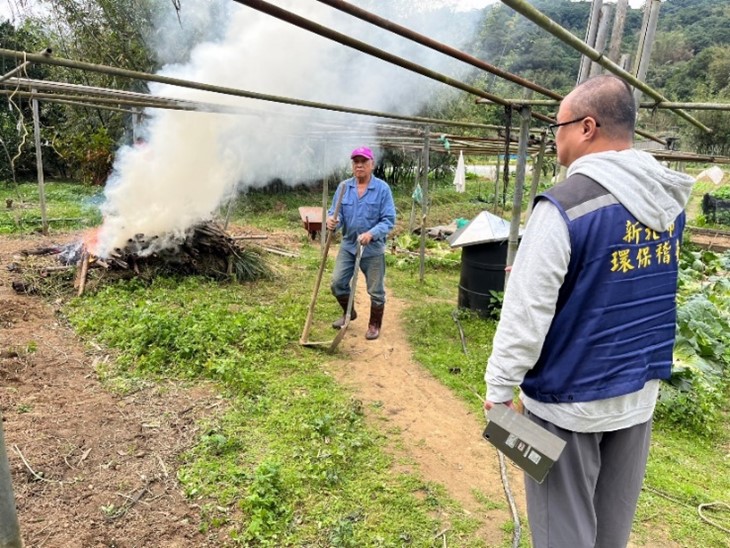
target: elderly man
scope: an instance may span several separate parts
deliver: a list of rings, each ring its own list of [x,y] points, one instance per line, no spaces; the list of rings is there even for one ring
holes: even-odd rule
[[[342,242],[336,261],[331,287],[332,292],[346,314],[350,291],[350,281],[354,273],[357,246],[358,242],[363,246],[360,267],[366,278],[367,290],[371,300],[370,317],[365,339],[372,340],[379,338],[385,303],[384,277],[385,273],[385,244],[387,236],[394,226],[396,213],[391,190],[386,182],[373,176],[374,156],[369,147],[359,147],[352,151],[351,156],[353,176],[338,187],[328,213],[327,228],[334,231],[341,226],[343,233]],[[334,217],[335,205],[339,198],[340,189],[344,189],[339,217]],[[345,324],[345,314],[331,325],[338,330]],[[350,315],[353,321],[357,316],[354,307]]]
[[[644,475],[650,442],[651,423],[661,379],[670,377],[675,333],[677,276],[680,243],[685,220],[684,209],[694,180],[664,167],[648,154],[632,149],[636,112],[630,88],[619,78],[603,75],[585,81],[563,99],[553,130],[560,164],[568,167],[568,179],[538,197],[514,263],[485,376],[487,387],[486,409],[499,404],[513,406],[514,388],[519,386],[526,417],[566,440],[565,450],[541,485],[525,476],[528,513],[534,547],[626,547]]]

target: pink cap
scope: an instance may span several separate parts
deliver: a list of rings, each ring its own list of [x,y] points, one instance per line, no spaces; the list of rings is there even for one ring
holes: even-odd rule
[[[370,148],[366,147],[358,147],[352,151],[351,156],[351,160],[359,156],[364,157],[370,160],[374,160],[374,156]]]

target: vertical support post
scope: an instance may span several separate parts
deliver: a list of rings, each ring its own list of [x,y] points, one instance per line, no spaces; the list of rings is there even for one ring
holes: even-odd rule
[[[132,143],[133,145],[137,144],[139,137],[139,130],[140,114],[138,109],[132,107],[131,111],[132,125]]]
[[[19,525],[16,510],[12,486],[11,476],[6,451],[1,416],[0,419],[0,548],[22,548]]]
[[[622,42],[628,6],[628,0],[617,0],[616,8],[608,53],[608,56],[611,61],[618,63],[619,59],[621,42]]]
[[[600,13],[597,35],[595,40],[594,49],[602,53],[605,51],[608,34],[608,25],[612,9],[610,5],[607,4],[602,6]],[[602,69],[601,65],[596,62],[592,62],[590,66],[589,77],[595,76],[601,73]]]
[[[619,60],[619,66],[623,69],[628,71],[628,69],[630,65],[630,55],[628,54],[622,54]]]
[[[325,138],[324,144],[323,157],[323,168],[322,197],[322,225],[320,231],[320,246],[323,251],[326,241],[326,223],[328,207],[328,185],[329,177],[327,161],[328,161],[328,142]]]
[[[509,171],[510,153],[511,135],[512,113],[512,107],[510,106],[505,107],[507,117],[507,122],[505,130],[505,143],[504,164],[504,168],[502,174],[503,179],[502,192],[502,207],[504,210],[506,199],[506,195],[509,184]],[[494,199],[497,201],[498,197]]]
[[[602,4],[602,0],[592,0],[592,6],[585,39],[584,41],[588,46],[593,47],[595,43]],[[592,60],[586,56],[582,55],[577,83],[580,84],[588,77]]]
[[[543,131],[541,135],[541,142],[539,151],[536,159],[533,163],[533,174],[528,203],[528,207],[525,222],[527,222],[532,212],[534,202],[541,175],[547,143],[547,132]]]
[[[236,190],[234,190],[234,195],[230,197],[227,206],[226,214],[223,226],[223,230],[227,230],[229,224],[230,218],[232,215],[233,209],[236,202]]]
[[[520,133],[516,174],[515,186],[507,254],[506,266],[510,268],[514,261],[518,246],[522,201],[526,170],[527,157],[529,133],[531,117],[531,111],[529,106],[523,106],[519,108],[520,120]],[[505,271],[505,289],[508,282],[509,274],[509,270]]]
[[[426,228],[425,228],[429,202],[428,185],[429,162],[430,152],[430,127],[426,125],[423,150],[422,171],[422,207],[420,245],[420,260],[419,279],[422,284],[425,277],[425,248]]]
[[[634,72],[637,79],[644,82],[648,68],[656,30],[661,0],[647,0],[644,17],[645,25],[642,29],[639,47],[637,54],[636,68]],[[637,112],[642,93],[639,89],[634,89],[634,96]]]
[[[46,206],[43,165],[41,145],[39,114],[39,108],[37,98],[32,98],[32,109],[34,125],[34,132],[36,155],[37,173],[39,189],[39,199],[42,223],[42,233],[48,236],[48,224]],[[38,93],[36,89],[32,87],[32,94]]]
[[[415,227],[416,204],[416,200],[414,198],[416,192],[420,185],[420,180],[422,160],[423,160],[422,154],[419,154],[417,159],[416,166],[416,172],[414,184],[414,188],[413,192],[411,196],[411,211],[409,221],[408,233],[412,234]]]
[[[499,152],[496,155],[495,167],[494,190],[494,196],[493,213],[497,213],[498,198],[500,194],[499,189],[499,185],[501,169],[500,159]]]

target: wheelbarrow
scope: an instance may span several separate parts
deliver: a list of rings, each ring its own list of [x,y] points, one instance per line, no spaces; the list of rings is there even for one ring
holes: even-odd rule
[[[310,238],[313,240],[317,240],[317,235],[322,229],[324,221],[324,216],[325,214],[321,206],[300,206],[298,209],[302,223],[305,229],[309,234]]]
[[[353,276],[350,283],[350,295],[345,316],[344,324],[332,341],[309,341],[309,335],[311,330],[315,306],[327,260],[329,250],[335,231],[327,230],[327,235],[320,265],[302,334],[300,338],[300,345],[310,347],[327,347],[327,352],[333,352],[344,337],[351,318],[351,314],[353,307],[360,261],[362,254],[362,247],[360,243],[357,244],[356,257],[355,265],[353,271]],[[339,195],[334,212],[334,218],[337,220],[345,188],[343,182],[339,189]]]

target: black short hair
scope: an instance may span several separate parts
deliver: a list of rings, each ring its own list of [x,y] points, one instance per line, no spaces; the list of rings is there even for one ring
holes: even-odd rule
[[[624,80],[612,75],[598,75],[587,80],[576,87],[571,102],[571,113],[575,116],[592,116],[601,124],[601,130],[611,137],[618,138],[633,138],[636,120],[636,106],[631,87]]]

